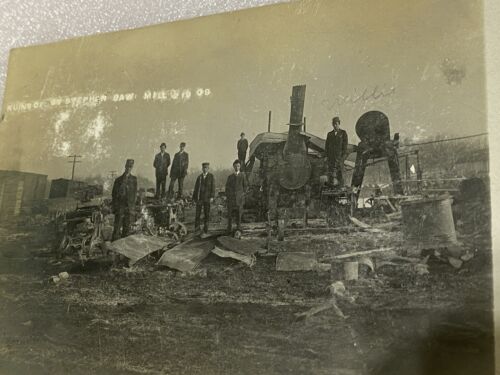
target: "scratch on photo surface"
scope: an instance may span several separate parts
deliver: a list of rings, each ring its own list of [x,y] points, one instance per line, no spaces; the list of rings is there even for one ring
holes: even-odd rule
[[[430,65],[427,63],[425,66],[421,76],[421,81],[424,81],[428,79],[428,72]]]
[[[47,72],[45,78],[45,80],[43,86],[41,90],[39,99],[42,99],[43,96],[50,76],[51,76],[54,70],[54,67],[50,67]]]

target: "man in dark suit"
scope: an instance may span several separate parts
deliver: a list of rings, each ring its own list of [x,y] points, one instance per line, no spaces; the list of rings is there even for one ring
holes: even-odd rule
[[[189,157],[188,153],[184,150],[186,145],[183,141],[180,144],[180,151],[175,154],[172,164],[170,175],[170,181],[168,194],[171,199],[174,195],[174,189],[175,181],[178,180],[178,197],[182,199],[183,187],[183,183],[184,179],[187,174],[189,163]]]
[[[344,162],[347,156],[348,137],[346,132],[340,128],[340,121],[339,117],[334,117],[332,120],[332,124],[333,130],[328,133],[325,146],[325,151],[327,158],[329,172],[337,179],[339,186],[344,186]]]
[[[248,141],[245,137],[245,133],[242,132],[240,135],[240,139],[239,139],[237,144],[238,158],[240,160],[241,164],[241,169],[245,171],[246,157],[248,146]]]
[[[155,157],[153,165],[155,169],[156,183],[156,198],[163,198],[165,195],[166,183],[166,179],[168,175],[168,168],[170,165],[170,155],[166,151],[166,144],[162,143],[160,146],[160,151]]]
[[[134,163],[134,159],[127,159],[125,167],[125,172],[120,176],[115,179],[112,191],[112,208],[115,216],[114,221],[114,228],[112,238],[113,241],[126,236],[129,234],[131,217],[134,213],[137,195],[137,178],[131,174]]]
[[[210,205],[214,198],[215,194],[214,176],[209,171],[209,163],[205,161],[202,165],[202,174],[199,175],[196,181],[192,199],[196,204],[195,227],[195,231],[200,231],[200,219],[202,207],[204,214],[204,226],[203,230],[205,234],[208,232],[208,226],[210,215]]]
[[[241,164],[240,160],[235,160],[233,164],[234,173],[228,176],[225,188],[225,191],[227,199],[228,221],[228,227],[227,225],[228,232],[232,232],[232,219],[234,213],[236,217],[237,230],[241,231],[241,217],[243,212],[243,208],[246,190],[247,190],[247,184],[245,175],[241,171]]]

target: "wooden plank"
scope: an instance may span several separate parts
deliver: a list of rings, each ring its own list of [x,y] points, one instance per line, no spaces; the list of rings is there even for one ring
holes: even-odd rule
[[[164,248],[170,243],[159,237],[153,236],[147,236],[143,234],[136,234],[112,242],[108,245],[108,249],[118,253],[130,259],[129,264],[132,265],[149,254]]]
[[[283,252],[279,253],[276,259],[276,271],[311,271],[317,269],[318,265],[315,253],[299,252]]]
[[[206,258],[215,246],[215,241],[212,239],[201,239],[203,240],[194,239],[182,243],[165,252],[157,263],[157,265],[166,266],[184,272],[188,272],[194,270],[204,258]]]
[[[220,257],[227,258],[231,258],[244,263],[251,267],[254,265],[256,260],[254,255],[246,255],[242,254],[232,251],[230,251],[219,248],[216,246],[211,252]]]
[[[365,223],[364,223],[356,218],[351,216],[349,216],[350,221],[355,225],[359,227],[364,229],[368,229],[372,227],[371,226]]]
[[[260,241],[253,240],[247,239],[236,239],[232,237],[226,236],[217,237],[217,241],[222,247],[224,249],[244,255],[250,256],[260,251],[261,250]]]
[[[394,247],[390,247],[386,248],[382,248],[363,251],[355,252],[347,254],[343,254],[335,256],[331,259],[337,260],[342,259],[348,259],[348,258],[364,256],[380,253],[391,252],[395,252],[396,248]]]

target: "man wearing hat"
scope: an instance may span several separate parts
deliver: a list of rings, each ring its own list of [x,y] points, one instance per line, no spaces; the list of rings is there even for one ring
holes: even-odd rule
[[[129,234],[131,217],[135,209],[137,194],[137,178],[131,174],[134,163],[134,159],[127,159],[125,166],[125,172],[120,176],[115,179],[112,191],[112,208],[115,216],[114,221],[114,227],[112,239],[113,241],[126,236]]]
[[[334,117],[332,120],[332,124],[333,130],[328,133],[325,145],[325,151],[327,158],[329,171],[333,177],[337,179],[339,185],[344,187],[344,162],[347,156],[348,137],[346,132],[340,128],[340,121],[339,117]]]
[[[160,151],[155,157],[153,165],[155,169],[156,183],[156,198],[164,197],[165,195],[166,183],[166,179],[168,175],[168,168],[170,165],[170,155],[166,151],[166,144],[162,143],[160,146]]]
[[[178,197],[182,199],[183,187],[183,183],[184,179],[187,174],[189,163],[189,157],[188,153],[184,150],[186,145],[185,142],[180,142],[180,151],[175,154],[172,164],[170,176],[170,181],[168,194],[171,199],[174,194],[174,189],[175,181],[178,180]]]
[[[228,232],[232,232],[232,218],[234,214],[236,217],[237,230],[241,232],[241,217],[243,212],[244,198],[247,188],[246,178],[241,171],[241,164],[240,160],[235,160],[233,163],[234,173],[228,176],[225,187],[225,191],[227,199],[228,220],[228,224],[227,228]]]
[[[240,160],[242,170],[246,169],[245,168],[246,160],[245,162],[248,146],[248,141],[245,137],[245,133],[242,132],[240,135],[240,139],[238,141],[237,146],[238,156],[238,160]]]
[[[202,207],[204,214],[204,226],[203,230],[205,234],[208,232],[208,226],[210,215],[210,205],[214,198],[215,194],[214,176],[209,171],[209,163],[205,161],[202,165],[202,172],[196,180],[192,199],[196,204],[195,227],[195,231],[200,231],[200,219]]]

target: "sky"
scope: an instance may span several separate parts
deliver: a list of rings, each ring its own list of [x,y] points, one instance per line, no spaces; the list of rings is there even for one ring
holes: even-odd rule
[[[161,142],[166,142],[172,157],[181,141],[186,141],[192,167],[197,168],[204,160],[216,167],[229,167],[236,156],[236,142],[242,130],[251,141],[257,134],[267,130],[268,112],[272,111],[272,131],[287,131],[292,85],[306,84],[305,111],[308,131],[323,138],[331,128],[331,118],[338,115],[351,143],[359,142],[354,130],[356,120],[368,110],[380,110],[389,117],[392,132],[399,132],[402,138],[417,140],[437,135],[460,136],[486,132],[485,85],[482,2],[475,0],[418,0],[410,2],[395,0],[333,0],[311,1],[276,5],[136,29],[73,39],[51,44],[16,49],[11,51],[0,126],[0,169],[12,169],[48,174],[50,178],[70,177],[69,155],[82,155],[76,174],[80,176],[121,172],[126,158],[136,159],[135,172],[151,179],[154,175],[152,162]]]

